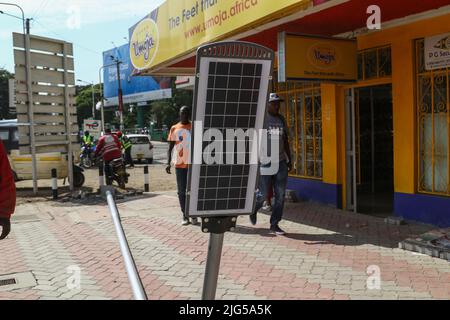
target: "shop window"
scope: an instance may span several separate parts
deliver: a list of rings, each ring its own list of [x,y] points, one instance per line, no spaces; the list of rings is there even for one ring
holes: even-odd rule
[[[288,88],[286,91],[277,90],[278,94],[283,97],[286,102],[281,107],[281,112],[285,117],[289,127],[290,140],[292,159],[294,163],[292,176],[307,178],[320,179],[323,177],[322,138],[322,110],[320,84],[292,82],[277,87],[277,89]]]
[[[375,48],[362,51],[358,52],[357,60],[358,66],[358,78],[360,81],[374,79],[379,78],[388,77],[392,75],[391,47],[382,47],[380,48]]]
[[[418,136],[419,150],[419,191],[421,192],[442,195],[450,195],[450,144],[449,140],[450,130],[449,126],[450,120],[449,99],[450,68],[428,71],[425,69],[424,48],[424,40],[418,40],[416,43],[416,62],[417,84]]]

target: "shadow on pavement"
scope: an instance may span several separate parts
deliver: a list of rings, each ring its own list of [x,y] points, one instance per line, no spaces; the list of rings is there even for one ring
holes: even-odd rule
[[[384,219],[371,216],[353,213],[310,202],[303,202],[301,203],[290,203],[286,205],[283,220],[301,225],[333,232],[333,234],[289,233],[289,227],[283,227],[283,221],[280,225],[288,233],[285,238],[301,241],[308,245],[325,245],[330,244],[348,246],[358,246],[369,244],[393,249],[399,247],[399,243],[409,238],[413,238],[437,228],[429,225],[410,223],[406,225],[394,225],[386,224]],[[263,237],[276,237],[270,234],[268,228],[257,228],[238,226],[235,232],[243,234],[257,234]],[[270,217],[270,212],[259,212]],[[316,233],[321,231],[314,230]]]

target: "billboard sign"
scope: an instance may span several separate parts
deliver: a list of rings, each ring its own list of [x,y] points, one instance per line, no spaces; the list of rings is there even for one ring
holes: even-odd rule
[[[312,3],[308,0],[279,0],[275,1],[247,0],[225,0],[221,1],[215,0],[168,0],[131,28],[129,32],[131,61],[137,70],[144,70],[153,68],[176,58],[195,51],[200,45],[210,42],[217,41],[251,28],[257,23],[262,20],[270,21],[272,17],[286,16],[303,8],[307,8]]]
[[[432,70],[450,67],[450,33],[426,38],[425,41],[425,60],[426,70]]]
[[[23,34],[13,33],[13,37],[15,68],[15,98],[18,123],[32,124],[34,133],[30,130],[30,126],[19,126],[20,142],[20,154],[31,154],[33,143],[37,153],[60,152],[64,153],[79,150],[78,137],[77,110],[75,106],[75,83],[73,45],[61,40],[53,39],[30,35],[30,67],[31,87],[28,89],[26,74],[26,54]],[[28,109],[31,104],[32,112]]]
[[[324,81],[347,82],[353,82],[357,80],[357,46],[356,41],[344,39],[318,37],[290,34],[283,32],[279,34],[278,41],[279,45],[278,60],[278,82],[285,82],[289,80],[308,81]]]
[[[171,85],[171,78],[164,77],[136,76],[136,69],[130,61],[129,48],[129,43],[120,47],[109,50],[103,53],[103,65],[108,67],[104,68],[104,95],[106,99],[105,103],[105,107],[118,106],[118,80],[117,67],[114,60],[117,59],[121,61],[120,68],[120,76],[123,95],[123,101],[125,104],[145,102],[150,101],[171,98],[172,94]]]

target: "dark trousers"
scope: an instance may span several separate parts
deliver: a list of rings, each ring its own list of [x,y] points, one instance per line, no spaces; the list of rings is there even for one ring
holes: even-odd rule
[[[284,207],[285,198],[288,176],[288,166],[286,161],[282,161],[279,165],[279,171],[274,175],[261,175],[260,179],[259,188],[259,192],[257,193],[256,212],[261,209],[265,200],[267,200],[271,188],[273,188],[275,198],[275,202],[272,208],[271,226],[277,226],[280,221],[282,220]]]
[[[131,147],[125,150],[125,164],[127,165],[134,166],[133,161],[131,154],[131,151],[132,147]]]
[[[188,169],[176,168],[176,174],[178,193],[179,201],[182,213],[183,213],[183,217],[187,218],[185,210],[186,206],[186,193],[187,187],[188,173]]]

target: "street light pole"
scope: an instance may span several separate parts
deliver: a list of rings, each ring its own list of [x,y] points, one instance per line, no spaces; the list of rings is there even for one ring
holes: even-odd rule
[[[101,105],[101,121],[102,131],[104,134],[105,129],[104,112],[104,100],[105,102],[103,87],[102,82],[101,71],[105,68],[116,65],[114,64],[116,63],[105,65],[99,68],[99,83],[100,87]]]
[[[35,141],[34,117],[32,87],[31,72],[30,32],[30,19],[25,19],[25,14],[23,8],[16,4],[10,3],[0,2],[0,5],[12,6],[16,7],[21,10],[22,18],[22,23],[24,40],[25,54],[25,61],[26,69],[25,67],[26,76],[28,108],[29,132],[31,150],[32,164],[33,190],[34,195],[37,195],[38,191],[36,150]]]
[[[123,93],[121,83],[120,69],[120,65],[122,62],[116,58],[112,60],[115,61],[116,65],[118,82],[118,99],[120,118],[120,130],[122,131],[124,130],[123,113]]]

